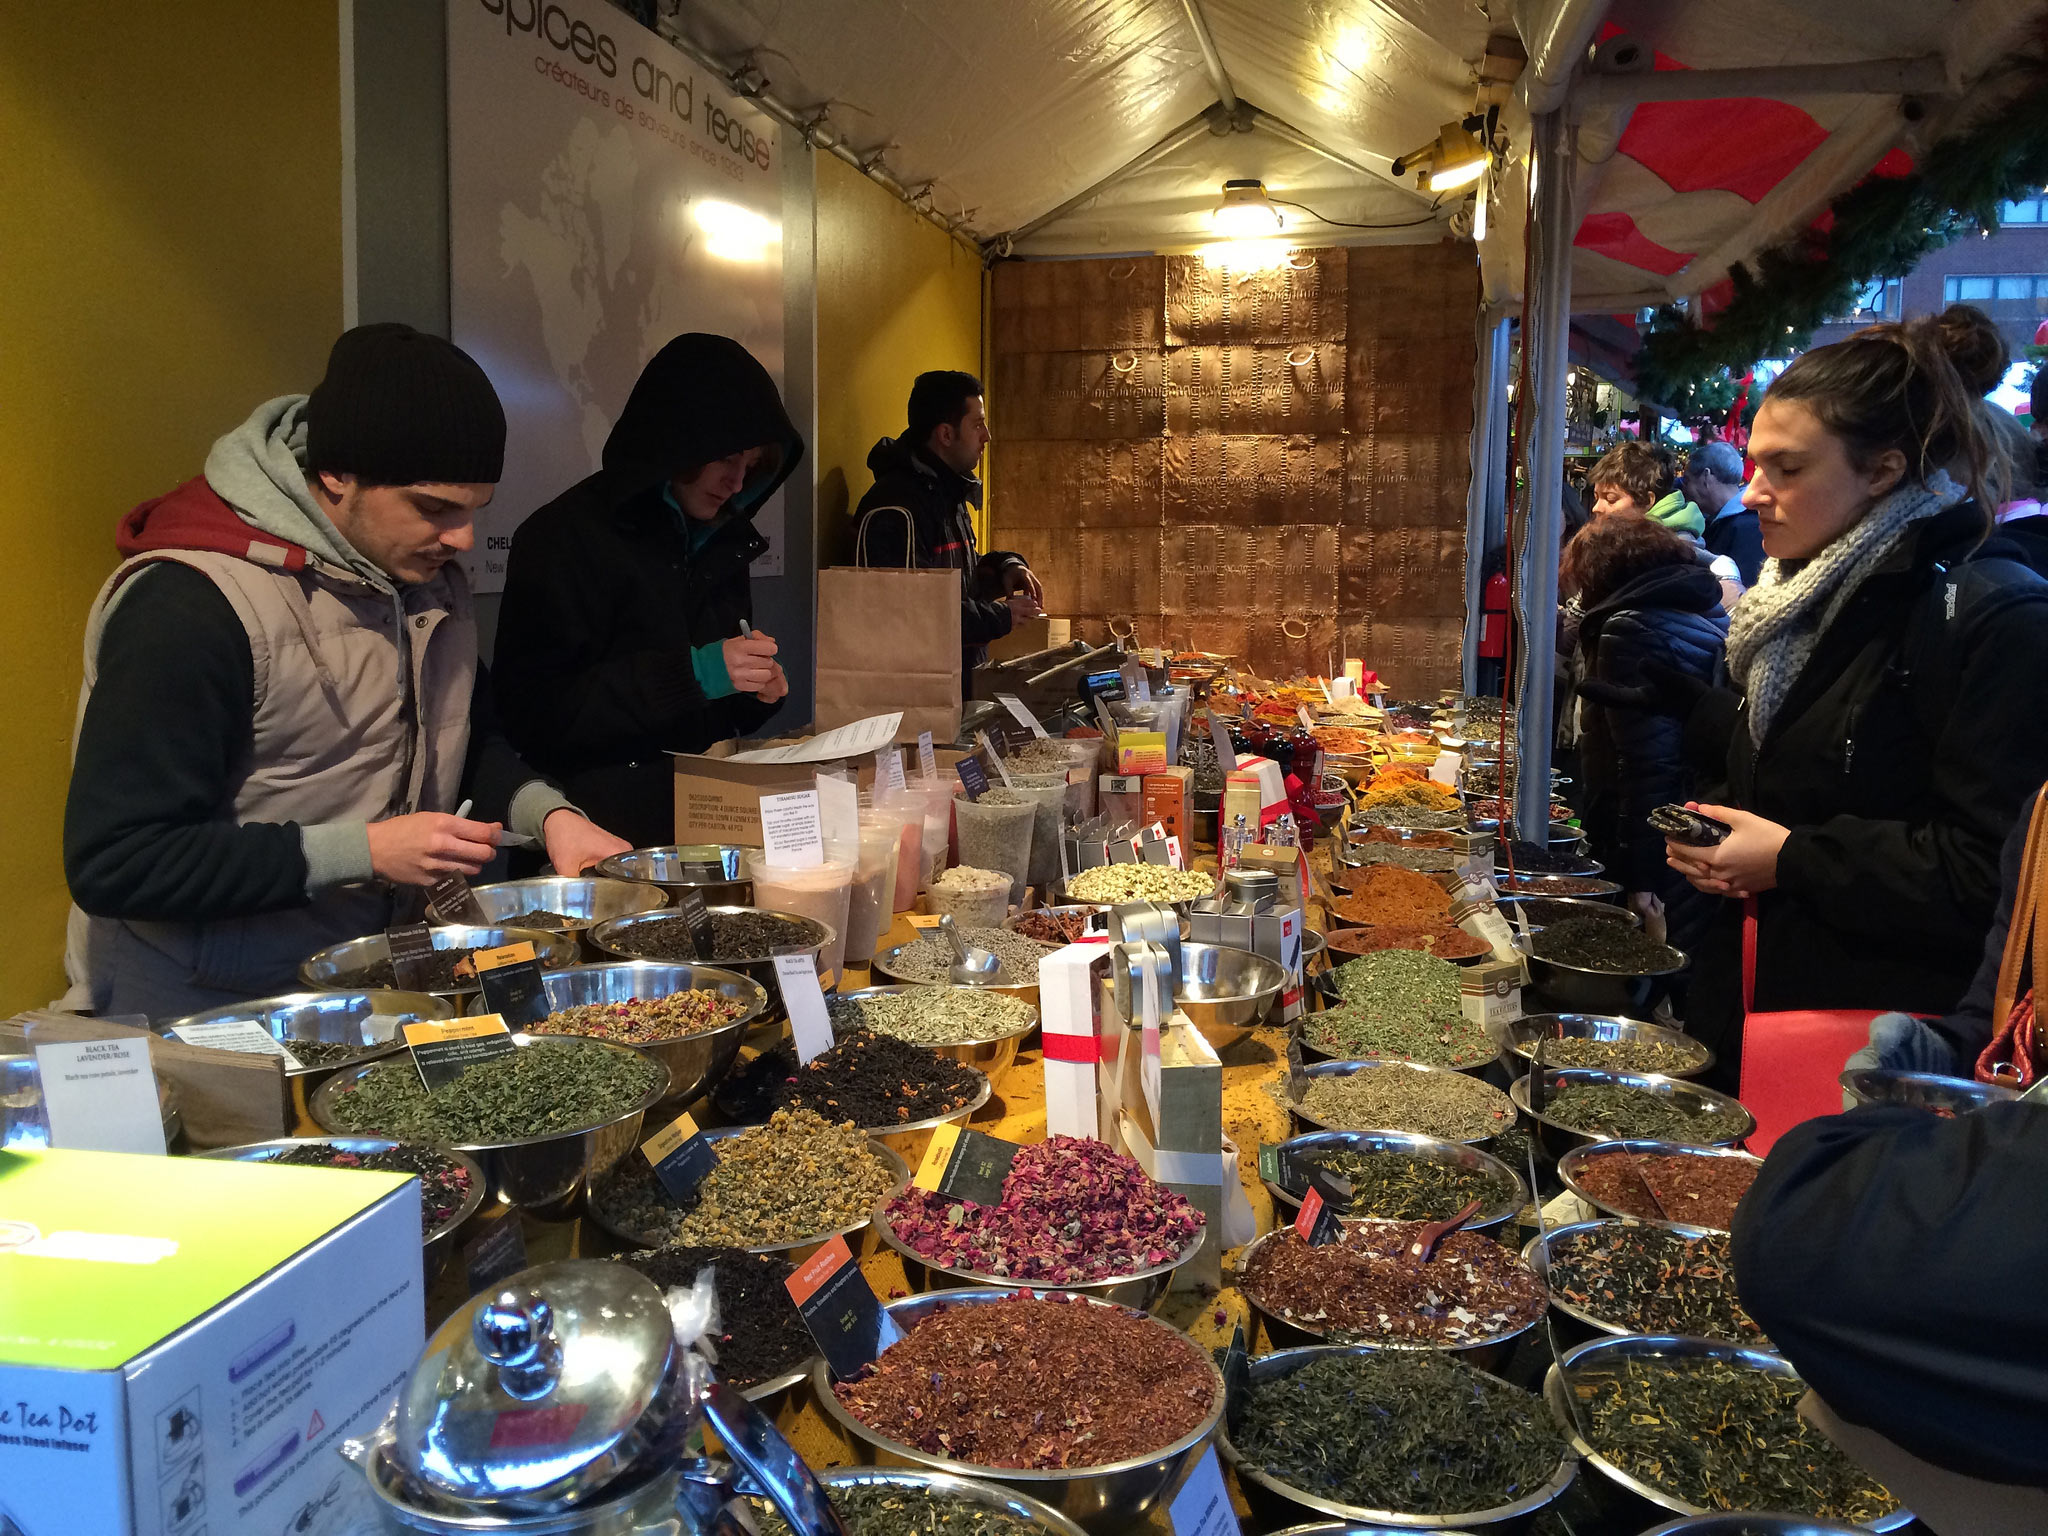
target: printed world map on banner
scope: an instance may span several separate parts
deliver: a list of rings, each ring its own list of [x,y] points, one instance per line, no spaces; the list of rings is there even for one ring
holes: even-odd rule
[[[525,516],[599,467],[604,442],[644,362],[672,337],[691,330],[731,335],[784,383],[781,143],[774,124],[665,42],[600,0],[448,0],[451,311],[453,338],[484,366],[505,404],[509,430],[504,480],[482,517],[468,571],[476,591],[502,590],[512,534]],[[752,567],[755,576],[781,575],[784,557],[782,493],[776,493],[755,519],[772,547]]]

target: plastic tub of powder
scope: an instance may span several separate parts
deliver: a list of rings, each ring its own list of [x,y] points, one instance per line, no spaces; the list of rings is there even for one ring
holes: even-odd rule
[[[821,983],[827,987],[836,986],[848,947],[845,941],[857,862],[852,859],[829,859],[820,865],[803,868],[771,865],[764,851],[749,849],[744,860],[747,877],[753,882],[757,903],[765,909],[807,917],[825,925],[834,936],[818,955]]]

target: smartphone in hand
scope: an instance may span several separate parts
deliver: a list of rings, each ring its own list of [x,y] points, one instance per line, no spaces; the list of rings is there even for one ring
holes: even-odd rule
[[[1686,846],[1709,847],[1718,845],[1732,834],[1734,828],[1730,824],[1677,804],[1668,804],[1651,811],[1646,819],[1649,825],[1669,840]]]

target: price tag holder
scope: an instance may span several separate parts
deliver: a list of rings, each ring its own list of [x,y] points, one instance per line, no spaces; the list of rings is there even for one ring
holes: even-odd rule
[[[805,1065],[832,1047],[834,1039],[816,968],[816,958],[809,951],[778,952],[773,957],[783,1001],[789,1017],[799,1062]]]
[[[936,930],[941,927],[942,914],[913,913],[903,914],[913,928],[922,931]]]
[[[454,1080],[472,1066],[510,1053],[517,1049],[503,1018],[493,1014],[444,1022],[410,1023],[404,1026],[404,1037],[423,1084],[429,1092]]]
[[[1135,703],[1149,703],[1152,699],[1148,673],[1142,664],[1135,660],[1127,660],[1119,669],[1127,701]]]
[[[1296,1234],[1310,1246],[1325,1246],[1335,1242],[1342,1236],[1342,1227],[1335,1210],[1327,1201],[1312,1180],[1310,1186],[1304,1193],[1300,1209],[1293,1224]]]
[[[1453,751],[1441,750],[1427,775],[1430,781],[1447,788],[1455,788],[1462,763],[1461,755]]]
[[[1208,714],[1208,728],[1219,769],[1226,774],[1236,770],[1239,764],[1228,730],[1212,709]]]
[[[1305,729],[1313,728],[1315,724],[1315,718],[1306,704],[1297,706],[1297,715],[1300,725]]]
[[[913,1179],[914,1185],[944,1195],[992,1207],[1001,1201],[1004,1183],[1022,1146],[950,1122],[937,1127]]]
[[[1241,1528],[1222,1476],[1215,1447],[1210,1445],[1170,1502],[1168,1513],[1173,1536],[1240,1536]],[[1226,1404],[1228,1400],[1229,1382],[1226,1376]]]
[[[717,1155],[710,1141],[702,1133],[693,1118],[685,1112],[649,1139],[641,1148],[663,1188],[677,1201],[687,1201],[717,1164]]]
[[[161,1108],[146,1036],[36,1045],[34,1051],[51,1146],[60,1149],[162,1155],[166,1152]]]
[[[900,791],[907,788],[901,752],[893,745],[876,753],[876,780],[887,788]]]
[[[1290,1035],[1287,1048],[1288,1095],[1292,1101],[1299,1103],[1304,1095],[1308,1084],[1301,1044],[1298,1037]]]
[[[964,757],[956,766],[956,772],[964,793],[970,801],[976,801],[990,788],[986,774],[979,760],[972,757]]]
[[[388,954],[393,967],[396,988],[405,991],[426,991],[431,978],[425,969],[434,950],[429,926],[422,922],[390,928],[385,932]]]
[[[689,928],[694,952],[699,962],[709,963],[714,958],[715,946],[712,920],[702,892],[695,888],[688,888],[676,900],[674,909],[683,919]]]
[[[928,730],[920,733],[918,739],[918,752],[921,776],[928,781],[935,780],[937,773],[933,734]]]
[[[1249,1366],[1246,1336],[1243,1323],[1234,1326],[1231,1343],[1227,1346],[1221,1370],[1226,1392],[1226,1414],[1234,1425],[1234,1415],[1242,1407],[1244,1396],[1249,1386]]]
[[[977,741],[981,752],[989,764],[993,766],[1005,787],[1010,787],[1012,780],[1001,755],[996,749],[987,731],[979,731],[977,735]]]
[[[519,1211],[513,1210],[498,1219],[479,1236],[463,1246],[465,1269],[471,1297],[494,1286],[529,1266]]]
[[[1258,1149],[1258,1166],[1261,1179],[1291,1192],[1304,1188],[1292,1156],[1281,1146],[1269,1143],[1261,1143]]]
[[[169,1030],[170,1036],[190,1045],[239,1053],[272,1055],[282,1058],[288,1071],[302,1070],[302,1065],[288,1048],[259,1023],[252,1019],[235,1020],[177,1026]]]
[[[840,852],[840,858],[857,857],[859,838],[859,790],[852,781],[821,773],[815,778],[820,806],[821,832],[829,846],[837,850],[855,850],[851,854]]]
[[[815,868],[824,864],[824,846],[819,796],[816,789],[759,797],[765,853],[770,864],[788,868]]]
[[[795,1271],[784,1284],[832,1373],[842,1379],[857,1374],[903,1336],[900,1326],[884,1310],[842,1236],[835,1236]]]
[[[445,921],[457,922],[489,927],[489,919],[466,879],[458,874],[448,874],[429,888],[428,903],[431,911]]]
[[[473,961],[486,1005],[510,1027],[529,1028],[544,1021],[553,1010],[546,992],[544,976],[533,944],[524,941],[475,953]]]
[[[1038,719],[1019,698],[1011,694],[997,694],[996,698],[1020,724],[1027,728],[1038,739],[1049,739],[1048,733]]]

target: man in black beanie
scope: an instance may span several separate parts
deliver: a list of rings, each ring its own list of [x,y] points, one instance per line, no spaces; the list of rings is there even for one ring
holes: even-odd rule
[[[448,340],[384,323],[342,334],[312,395],[274,398],[212,446],[203,474],[127,514],[116,532],[122,563],[103,587],[88,619],[79,725],[65,825],[65,865],[74,900],[67,1007],[164,1019],[296,986],[297,965],[317,949],[421,916],[422,889],[451,874],[475,876],[494,855],[504,828],[541,839],[555,868],[571,874],[628,845],[592,824],[503,741],[480,685],[475,618],[460,555],[473,545],[473,522],[502,472],[506,426],[501,404],[481,368]],[[482,820],[452,814],[473,799]]]

